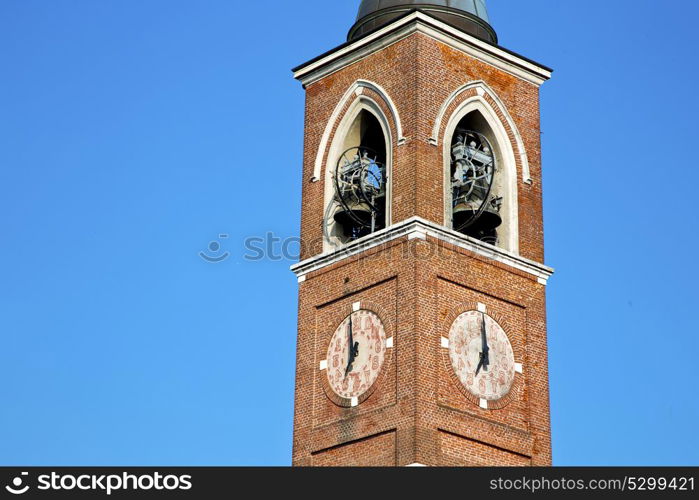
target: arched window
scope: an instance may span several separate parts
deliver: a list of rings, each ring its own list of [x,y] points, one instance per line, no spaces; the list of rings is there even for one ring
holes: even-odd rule
[[[388,123],[380,109],[373,100],[360,96],[350,108],[338,127],[328,157],[325,187],[326,208],[324,224],[325,248],[329,250],[358,239],[385,228],[389,224],[390,202],[390,173],[391,151],[390,131]]]
[[[475,97],[461,106],[452,116],[447,125],[444,144],[446,205],[445,210],[445,223],[458,232],[513,252],[518,252],[517,178],[514,154],[507,134],[497,115],[484,100]]]

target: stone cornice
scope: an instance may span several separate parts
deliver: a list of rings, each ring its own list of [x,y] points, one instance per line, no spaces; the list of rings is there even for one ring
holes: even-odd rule
[[[307,86],[339,70],[364,58],[381,49],[418,32],[444,43],[483,62],[538,86],[550,78],[553,70],[502,48],[483,41],[419,11],[416,11],[354,42],[343,45],[325,54],[294,69],[294,77]]]
[[[302,283],[308,274],[321,270],[347,258],[355,256],[389,242],[405,237],[410,240],[415,239],[425,240],[428,236],[467,250],[487,259],[498,262],[528,274],[537,279],[543,286],[554,272],[552,268],[462,234],[419,217],[413,217],[352,242],[335,251],[324,253],[292,265],[291,269]]]

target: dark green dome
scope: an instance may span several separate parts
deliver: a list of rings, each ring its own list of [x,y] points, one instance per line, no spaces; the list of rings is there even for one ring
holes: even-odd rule
[[[413,10],[420,10],[465,32],[493,44],[497,44],[497,35],[489,23],[485,0],[362,0],[356,22],[349,32],[348,40],[354,40],[400,17]]]

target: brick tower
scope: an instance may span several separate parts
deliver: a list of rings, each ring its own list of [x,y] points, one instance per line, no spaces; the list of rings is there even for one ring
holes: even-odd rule
[[[301,261],[292,267],[300,285],[294,425],[293,464],[300,466],[361,465],[372,466],[551,465],[551,454],[545,300],[545,286],[553,270],[544,265],[539,104],[539,86],[551,76],[551,70],[498,45],[496,33],[489,24],[484,0],[436,1],[364,0],[346,43],[294,69],[294,75],[306,89]]]

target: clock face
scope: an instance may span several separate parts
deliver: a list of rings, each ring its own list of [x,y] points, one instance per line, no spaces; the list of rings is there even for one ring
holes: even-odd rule
[[[449,333],[449,355],[453,369],[462,385],[475,397],[486,402],[499,400],[509,393],[515,380],[515,359],[511,344],[505,332],[499,324],[487,314],[476,311],[462,313],[454,322]]]
[[[379,317],[373,312],[366,310],[359,310],[351,314],[339,325],[331,338],[327,353],[327,374],[329,385],[334,392],[340,397],[350,399],[358,398],[368,391],[377,379],[384,363],[386,351],[386,339],[384,327]]]

